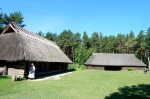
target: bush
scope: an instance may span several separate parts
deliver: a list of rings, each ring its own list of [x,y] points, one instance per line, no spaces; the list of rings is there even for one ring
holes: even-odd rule
[[[128,71],[133,71],[133,68],[129,67],[131,68],[128,68]]]
[[[69,64],[68,69],[70,70],[74,69],[75,70],[82,70],[86,69],[85,65],[73,64]]]
[[[69,64],[68,69],[69,70],[75,70],[78,66],[78,64]]]
[[[85,65],[80,65],[81,70],[85,70],[86,69]]]

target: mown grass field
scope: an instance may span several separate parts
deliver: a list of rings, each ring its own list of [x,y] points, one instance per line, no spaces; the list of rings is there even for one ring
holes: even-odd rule
[[[125,71],[111,71],[91,70],[79,70],[65,76],[58,80],[52,80],[40,81],[36,82],[24,80],[15,82],[11,81],[11,78],[8,78],[0,77],[0,99],[128,99],[132,98],[139,99],[143,98],[147,99],[150,98],[150,74],[136,73]]]

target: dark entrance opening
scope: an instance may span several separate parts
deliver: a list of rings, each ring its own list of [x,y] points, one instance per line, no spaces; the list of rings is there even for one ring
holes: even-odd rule
[[[119,71],[123,68],[120,66],[105,66],[104,70],[105,69],[106,70],[115,71]]]

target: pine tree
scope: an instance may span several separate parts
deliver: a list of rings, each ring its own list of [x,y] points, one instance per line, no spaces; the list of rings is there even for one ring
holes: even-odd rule
[[[47,32],[45,36],[44,37],[49,40],[54,41],[56,41],[58,37],[59,36],[55,33]]]
[[[44,37],[45,34],[41,31],[40,31],[36,33],[38,35]]]
[[[129,35],[125,44],[127,54],[128,53],[132,53],[133,54],[135,50],[135,45],[137,44],[134,34],[135,33],[131,31]]]
[[[92,35],[92,39],[91,37],[92,41],[92,47],[94,48],[94,52],[97,53],[101,52],[100,51],[100,48],[99,35],[97,32],[94,32]]]
[[[122,34],[118,34],[116,38],[117,47],[116,48],[117,53],[125,53],[125,41],[126,43],[125,36]]]
[[[74,60],[74,42],[73,37],[74,35],[71,30],[64,30],[59,36],[57,42],[57,43],[60,47],[70,59],[72,59],[73,62]]]
[[[143,61],[145,60],[145,53],[146,49],[145,51],[146,45],[144,32],[145,31],[141,30],[138,35],[136,39],[136,43],[137,42],[135,46],[136,51],[135,49],[136,52],[135,53],[137,57]]]
[[[11,13],[8,15],[6,13],[2,13],[1,11],[0,16],[0,34],[4,29],[10,22],[14,22],[18,25],[22,27],[26,26],[25,25],[24,23],[23,25],[24,20],[23,22],[24,18],[21,12],[17,12]]]
[[[100,31],[99,40],[100,45],[99,48],[99,52],[102,53],[103,51],[103,45],[104,47],[103,42],[103,35]]]
[[[86,49],[89,49],[91,46],[90,38],[88,36],[86,32],[84,32],[83,36],[82,40],[83,38],[83,44]]]
[[[150,27],[149,27],[146,33],[146,46],[147,50],[150,50]]]

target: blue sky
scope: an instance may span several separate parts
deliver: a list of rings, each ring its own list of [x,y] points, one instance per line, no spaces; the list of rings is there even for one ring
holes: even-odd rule
[[[104,36],[105,35],[107,36],[112,35],[116,35],[119,33],[125,34],[130,33],[131,29],[136,35],[138,34],[140,30],[144,30],[146,33],[146,31],[150,25],[150,0],[0,0],[0,8],[2,8],[0,11],[7,14],[11,13],[15,11],[19,11],[23,14],[24,18],[24,24],[26,24],[25,28],[33,32],[37,32],[39,31],[46,32],[50,32],[59,34],[61,32],[66,29],[70,29],[73,33],[80,32],[82,35],[85,30],[87,32],[90,37],[93,32],[102,32]]]

